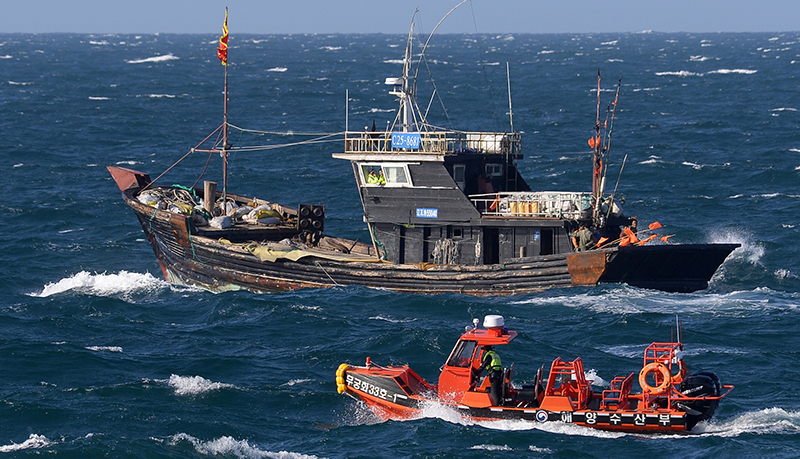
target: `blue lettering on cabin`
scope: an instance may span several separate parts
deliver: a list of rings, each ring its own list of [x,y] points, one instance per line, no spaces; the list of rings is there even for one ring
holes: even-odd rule
[[[438,208],[416,208],[416,218],[438,218]]]
[[[410,149],[414,150],[419,149],[421,138],[419,133],[404,133],[394,132],[391,139],[393,149],[394,148],[399,148]]]

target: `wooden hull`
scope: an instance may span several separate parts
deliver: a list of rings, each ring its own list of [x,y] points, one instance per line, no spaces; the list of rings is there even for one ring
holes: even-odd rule
[[[299,289],[355,285],[414,293],[462,293],[474,295],[505,295],[530,293],[552,288],[575,286],[593,286],[603,282],[622,282],[641,287],[678,292],[689,292],[705,288],[715,271],[737,244],[710,244],[621,247],[592,251],[506,259],[502,263],[473,265],[381,262],[368,249],[359,256],[348,256],[345,252],[312,247],[305,256],[266,261],[241,247],[249,241],[274,243],[297,235],[300,231],[287,225],[255,230],[245,227],[216,231],[207,227],[196,228],[188,216],[157,209],[134,198],[143,184],[149,181],[146,174],[117,167],[108,167],[123,192],[124,202],[134,211],[154,251],[165,278],[172,283],[198,287],[215,292],[241,289],[259,293]]]
[[[550,288],[577,286],[592,286],[602,282],[622,282],[637,286],[667,291],[688,292],[706,288],[708,281],[727,255],[738,246],[733,244],[683,246],[679,245],[608,249],[595,252],[541,256],[514,259],[502,264],[472,266],[378,263],[371,261],[335,261],[311,256],[295,261],[289,260],[263,261],[254,255],[233,249],[213,238],[200,235],[186,216],[154,209],[135,200],[128,191],[124,201],[134,210],[153,249],[166,279],[173,283],[197,287],[216,292],[241,289],[256,292],[271,292],[297,289],[355,285],[415,293],[463,293],[475,295],[519,294],[535,292]],[[692,271],[665,271],[665,267],[693,267]],[[276,231],[275,240],[282,239]]]

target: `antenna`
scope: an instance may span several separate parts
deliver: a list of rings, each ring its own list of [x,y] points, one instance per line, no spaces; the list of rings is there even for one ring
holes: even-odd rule
[[[507,78],[508,92],[509,112],[511,132],[513,133],[514,132],[513,121],[513,116],[512,101],[511,94],[510,77],[510,73],[509,64],[507,60]]]

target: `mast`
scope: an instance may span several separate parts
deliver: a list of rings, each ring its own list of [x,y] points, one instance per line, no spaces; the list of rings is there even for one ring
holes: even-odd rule
[[[593,176],[592,180],[593,212],[593,218],[594,224],[599,226],[600,208],[602,193],[601,180],[602,162],[602,143],[600,117],[600,107],[601,77],[600,70],[598,70],[597,87],[597,112],[595,130],[594,136],[590,139],[589,143],[593,150]]]

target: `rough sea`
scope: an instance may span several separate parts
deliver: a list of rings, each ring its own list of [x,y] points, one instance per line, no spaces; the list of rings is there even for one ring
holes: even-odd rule
[[[122,165],[157,176],[223,123],[223,69],[216,55],[218,35],[0,35],[0,214],[4,229],[0,248],[0,457],[375,458],[479,457],[604,458],[609,457],[786,458],[800,455],[800,50],[800,33],[637,33],[586,35],[434,35],[419,73],[419,104],[432,124],[455,129],[509,130],[508,83],[510,79],[514,129],[523,133],[522,174],[535,190],[588,191],[591,187],[591,161],[587,142],[597,119],[597,70],[601,70],[601,116],[603,120],[621,79],[606,188],[625,195],[624,211],[644,224],[659,221],[672,242],[741,242],[705,290],[690,294],[665,293],[618,285],[550,290],[531,295],[477,298],[452,294],[427,296],[351,287],[257,295],[245,292],[215,294],[165,283],[151,248],[104,166]],[[448,410],[429,409],[420,420],[383,423],[356,401],[337,394],[334,373],[340,363],[408,364],[431,382],[466,324],[487,314],[501,314],[521,336],[501,355],[506,366],[514,362],[516,383],[531,382],[537,368],[558,356],[570,360],[580,356],[598,386],[641,368],[641,353],[651,341],[669,341],[677,316],[682,322],[689,369],[716,371],[723,383],[736,385],[712,419],[688,435],[636,435],[602,432],[559,423],[471,422]],[[295,145],[232,156],[228,186],[234,192],[289,204],[326,204],[326,233],[368,240],[350,164],[330,157],[344,145],[320,140],[323,135],[387,124],[397,105],[383,79],[400,76],[405,35],[238,35],[232,30],[229,55],[230,123],[247,131],[232,130],[233,145]],[[192,186],[209,157],[196,152],[161,180]],[[221,180],[220,158],[214,156],[204,179]]]

